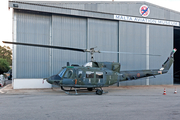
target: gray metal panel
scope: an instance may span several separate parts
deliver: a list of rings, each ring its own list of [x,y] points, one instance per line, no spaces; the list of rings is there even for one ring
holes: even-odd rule
[[[148,6],[150,10],[150,13],[148,17],[153,18],[166,19],[170,19],[169,16],[167,16],[168,18],[165,17],[165,13],[166,13],[165,9],[163,9],[159,7],[151,5]]]
[[[60,6],[68,8],[73,8],[80,9],[84,9],[84,4],[80,4],[76,3],[73,4],[73,3],[69,4],[58,4],[58,6]],[[57,7],[57,4],[56,5]]]
[[[146,85],[146,80],[144,79],[140,79],[138,80],[134,80],[124,81],[120,82],[120,86],[128,86],[141,85]]]
[[[52,37],[53,35],[52,41],[52,45],[60,46],[64,46],[78,48],[86,48],[86,19],[82,18],[74,17],[61,16],[57,15],[52,15]],[[85,63],[86,61],[86,53],[73,51],[61,50],[54,50],[56,49],[52,50],[52,66],[53,74],[57,74],[61,68],[61,67],[66,66],[66,62],[70,62],[70,64],[79,64],[81,65]]]
[[[170,12],[170,19],[173,20],[180,21],[180,14],[176,12]]]
[[[84,4],[84,9],[86,10],[90,10],[97,11],[97,4]]]
[[[118,22],[120,23],[119,27],[120,25],[120,51],[123,52],[139,53],[143,53],[146,54],[146,24],[133,23],[123,22]],[[124,54],[120,54],[121,71],[128,70],[142,70],[146,69],[146,56],[138,55],[132,55]],[[121,86],[138,85],[144,85],[146,84],[145,79],[139,79],[141,80],[126,81],[121,83],[120,82]]]
[[[143,4],[145,3],[143,2],[138,3],[132,2],[121,2],[123,3],[119,2],[118,4],[118,2],[115,4],[99,4],[98,7],[98,11],[102,11],[108,13],[118,14],[127,15],[136,16],[140,16],[139,11],[139,7]]]
[[[16,64],[16,76],[15,74],[14,78],[40,78],[47,77],[50,75],[49,72],[49,49],[35,47],[25,46],[17,46],[16,53],[16,60],[15,58]],[[49,43],[50,29],[50,16],[46,15],[37,14],[33,14],[24,12],[25,13],[21,12],[15,11],[17,22],[17,31],[13,31],[17,34],[17,42],[21,42],[39,44],[43,44],[48,45]]]
[[[162,56],[158,57],[150,57],[150,69],[159,68],[161,68],[163,63],[166,61],[167,57],[169,57],[171,50],[172,52],[173,46],[173,27],[169,27],[153,25],[150,25],[150,36],[150,53],[154,54],[158,54]],[[150,85],[170,84],[173,84],[173,67],[172,65],[168,73],[160,76],[158,76],[154,79],[150,79]]]
[[[88,37],[89,35],[88,41],[89,39],[89,46],[87,47],[93,47],[97,46],[97,49],[103,51],[118,51],[118,22],[116,21],[112,21],[96,19],[91,19],[87,20],[89,21],[89,33]],[[104,53],[98,54],[100,53],[95,53],[94,57],[96,61],[101,61],[118,62],[118,54]],[[90,59],[90,55],[88,55],[89,61]]]
[[[146,54],[146,24],[133,23],[125,22],[120,22],[120,51],[123,52],[139,53],[143,53]],[[139,55],[135,55],[121,54],[120,56],[121,70],[135,70],[146,69],[146,56]]]
[[[150,10],[151,11],[149,16],[146,18],[150,18],[161,19],[170,20],[179,21],[180,15],[180,13],[175,11],[158,6],[147,2],[55,2],[47,2],[46,4],[41,2],[28,2],[22,1],[24,2],[19,2],[9,1],[10,4],[8,5],[13,8],[14,8],[13,6],[14,3],[18,4],[18,8],[15,8],[16,9],[21,9],[38,11],[55,13],[64,14],[69,14],[81,16],[85,16],[99,18],[114,19],[113,16],[115,14],[121,15],[125,15],[141,17],[140,13],[139,12],[139,8],[144,4],[149,6]],[[77,11],[72,13],[70,12],[71,10],[75,11]],[[78,13],[79,14],[74,14],[74,13]]]
[[[50,7],[41,5],[39,6],[36,5],[36,6],[28,4],[18,3],[19,6],[18,9],[27,10],[38,11],[52,13],[62,14],[69,15],[83,16],[90,17],[101,18],[114,19],[114,15],[113,14],[101,13],[89,11],[80,10],[76,9],[62,8]],[[12,4],[14,3],[10,3],[11,8],[13,6]]]

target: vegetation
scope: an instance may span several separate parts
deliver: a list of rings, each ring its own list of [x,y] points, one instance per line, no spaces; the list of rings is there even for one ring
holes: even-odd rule
[[[4,47],[0,46],[0,74],[4,74],[2,73],[6,72],[10,69],[9,65],[12,65],[12,49],[8,46],[2,46]]]
[[[0,58],[0,74],[4,74],[3,73],[8,71],[10,69],[9,64],[6,59],[4,59]]]
[[[8,46],[2,46],[4,47],[0,46],[0,58],[6,59],[10,66],[11,64],[12,66],[12,49]]]

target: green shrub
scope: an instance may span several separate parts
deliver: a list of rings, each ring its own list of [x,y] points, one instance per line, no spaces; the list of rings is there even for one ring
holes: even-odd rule
[[[6,59],[0,58],[0,74],[4,74],[3,73],[8,71],[10,69],[9,64]]]

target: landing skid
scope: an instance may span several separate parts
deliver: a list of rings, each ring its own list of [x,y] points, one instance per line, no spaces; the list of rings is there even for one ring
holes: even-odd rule
[[[78,89],[78,91],[75,87],[74,90],[71,89],[73,88],[70,88],[70,90],[65,90],[61,85],[61,89],[64,91],[67,91],[65,93],[69,95],[91,95],[95,94],[100,95],[108,93],[108,92],[103,91],[102,88],[98,89],[94,89],[97,91],[93,92],[79,93],[77,92],[79,91],[83,91],[88,89]],[[74,91],[74,93],[72,92],[73,91]]]
[[[96,95],[94,94],[99,95],[95,92],[97,91],[93,92],[89,92],[83,93],[74,92],[76,93],[66,92],[64,92],[68,95]],[[108,91],[105,92],[104,90],[101,95],[104,94],[108,93]]]
[[[78,90],[72,89],[72,87],[71,86],[70,90],[64,89],[61,85],[61,89],[64,91],[70,92],[71,91],[79,91],[88,90],[86,89],[76,89]]]

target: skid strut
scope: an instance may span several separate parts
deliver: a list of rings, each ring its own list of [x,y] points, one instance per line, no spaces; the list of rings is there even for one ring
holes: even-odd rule
[[[89,92],[83,93],[85,92],[81,93],[83,92],[79,93],[77,92],[79,91],[88,90],[86,89],[80,89],[74,88],[74,89],[73,91],[71,86],[70,90],[68,90],[64,89],[61,85],[61,89],[64,91],[67,91],[65,93],[69,95],[92,95],[94,94],[101,95],[109,92],[102,91],[104,90],[101,88],[100,89],[96,89],[95,88],[96,92]],[[71,92],[72,91],[74,92]]]

